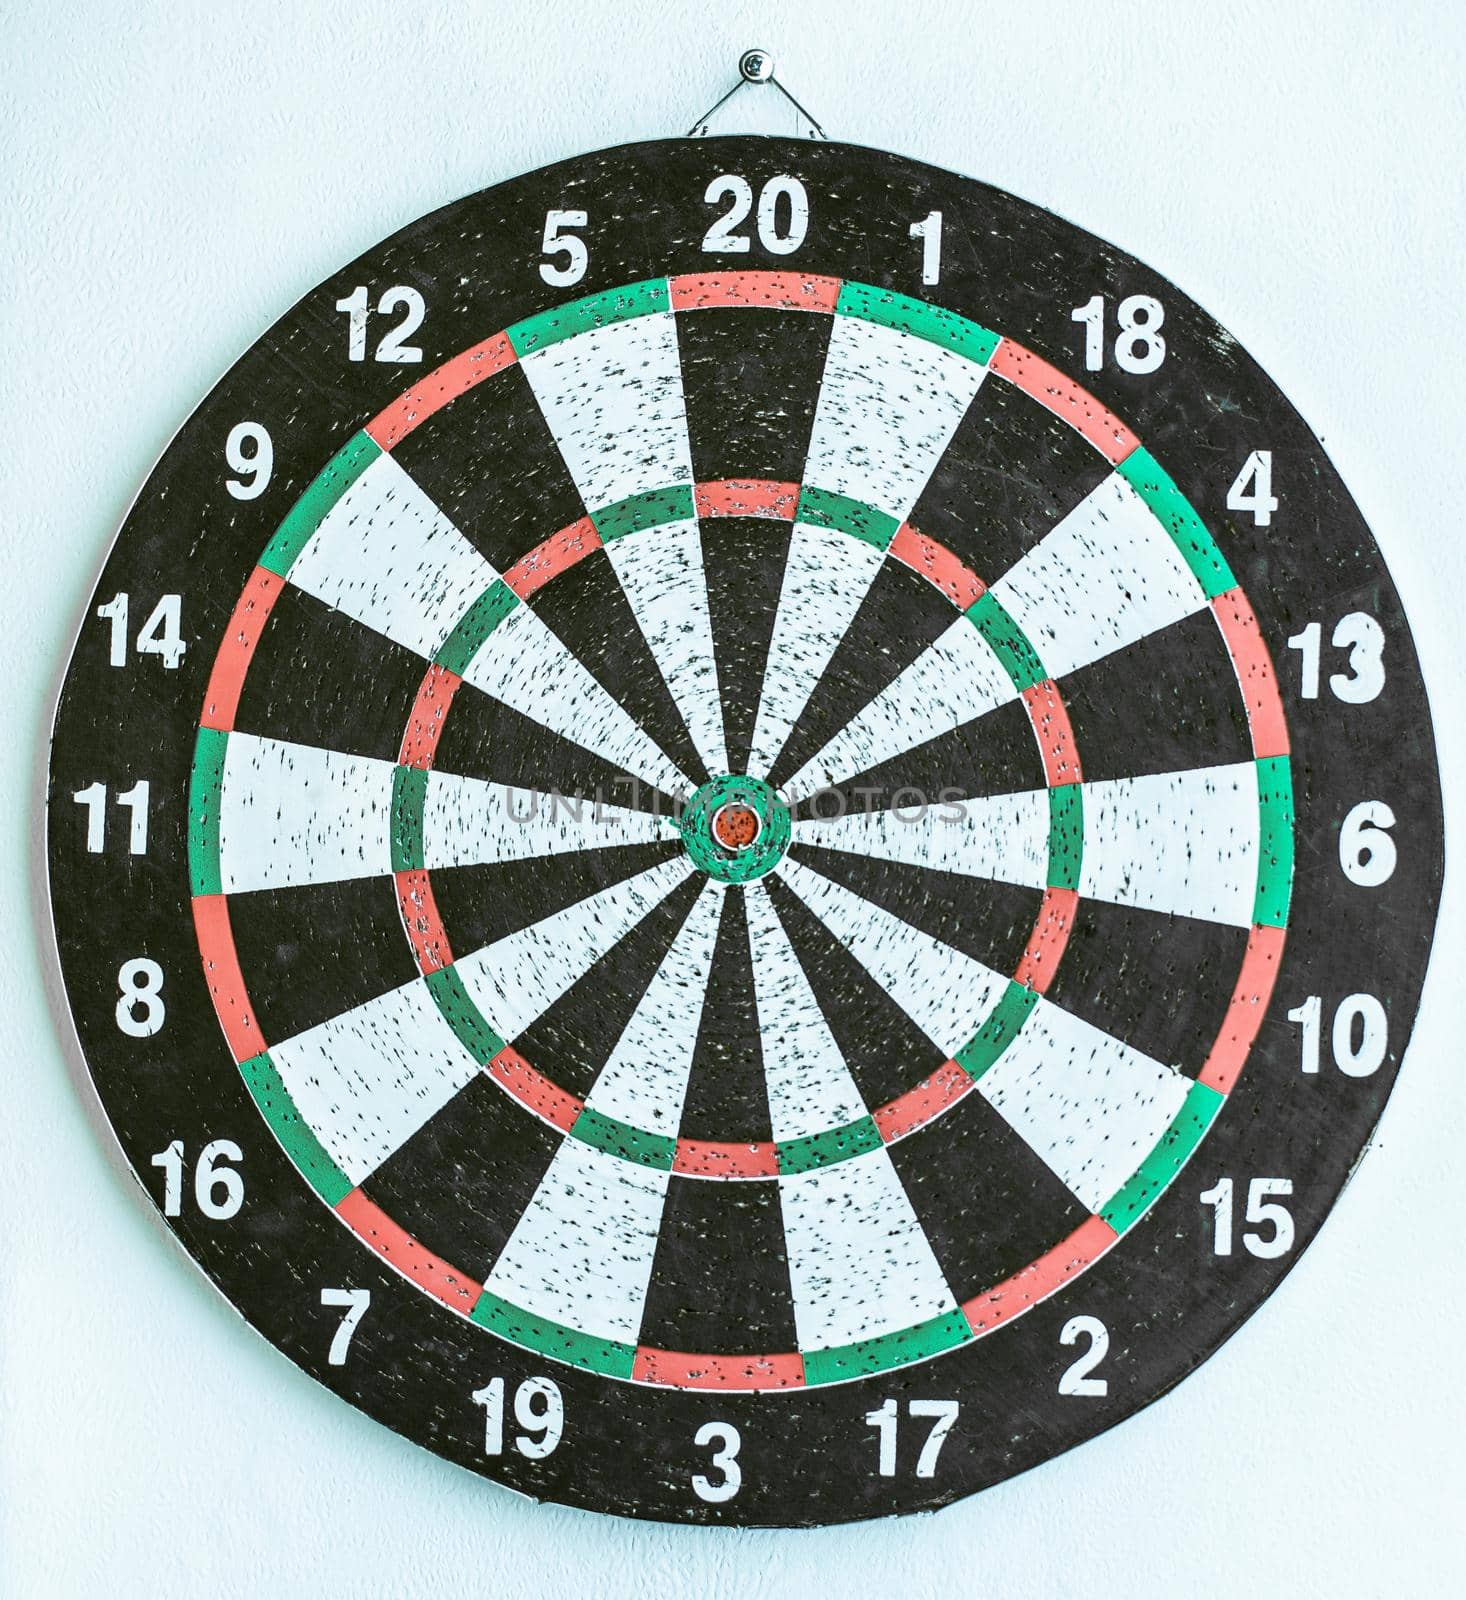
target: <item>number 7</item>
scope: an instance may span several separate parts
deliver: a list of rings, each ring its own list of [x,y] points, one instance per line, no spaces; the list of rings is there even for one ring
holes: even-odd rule
[[[332,1339],[328,1354],[328,1365],[343,1366],[346,1362],[348,1349],[355,1331],[371,1302],[371,1292],[365,1289],[322,1288],[320,1302],[323,1307],[344,1309],[345,1313]]]
[[[914,1418],[933,1418],[934,1423],[918,1457],[914,1474],[919,1478],[934,1478],[937,1459],[947,1435],[959,1414],[959,1403],[955,1401],[926,1401],[914,1400],[909,1403],[909,1414]]]

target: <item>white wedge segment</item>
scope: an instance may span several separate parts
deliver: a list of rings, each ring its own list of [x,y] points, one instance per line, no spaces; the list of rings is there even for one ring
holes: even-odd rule
[[[220,871],[223,891],[228,894],[353,879],[392,872],[390,838],[394,763],[237,732],[228,735],[220,800]]]
[[[430,770],[427,775],[423,814],[424,866],[429,870],[528,859],[561,853],[639,845],[679,837],[674,819],[584,798],[516,788],[465,776]]]
[[[796,522],[790,544],[765,670],[750,756],[750,773],[763,778],[773,765],[840,640],[844,636],[883,561],[883,551],[838,531]]]
[[[576,335],[524,357],[520,363],[586,507],[593,512],[635,494],[693,481],[675,319],[665,311],[632,318]]]
[[[696,521],[662,524],[613,541],[605,548],[638,624],[657,663],[708,773],[717,777],[729,770],[700,536]]]
[[[270,1056],[295,1106],[337,1166],[353,1184],[360,1184],[481,1071],[476,1060],[460,1043],[421,981],[414,980],[270,1048]]]
[[[493,568],[389,453],[380,454],[350,486],[323,519],[290,569],[289,582],[404,647],[430,659],[438,651],[466,610],[498,576]]]
[[[806,464],[804,483],[870,504],[901,522],[906,519],[986,376],[986,368],[929,341],[863,319],[834,317]]]
[[[604,758],[611,764],[674,796],[686,796],[694,786],[528,605],[519,605],[494,629],[461,674],[467,682],[543,726]]]
[[[956,1303],[884,1147],[865,1155],[780,1179],[779,1188],[797,1338],[802,1351],[828,1349],[901,1330],[953,1311]]]
[[[724,886],[711,879],[704,886],[586,1098],[588,1106],[633,1127],[676,1138],[687,1087],[725,898]]]
[[[1091,1212],[1098,1212],[1125,1184],[1169,1127],[1191,1088],[1191,1080],[1040,997],[1018,1035],[978,1082],[978,1091]]]
[[[1207,768],[1084,784],[1084,845],[1079,887],[1080,896],[1243,927],[1251,926],[1257,883],[1260,822],[1256,766],[1250,761]]]
[[[1050,812],[1048,791],[1040,790],[969,798],[884,811],[855,811],[826,820],[801,818],[792,824],[795,842],[872,858],[1042,889],[1047,883]]]
[[[745,905],[772,1137],[777,1141],[801,1138],[846,1125],[866,1115],[866,1106],[838,1048],[765,888],[755,883],[745,890]]]
[[[622,1160],[576,1139],[564,1139],[484,1283],[490,1292],[524,1310],[596,1338],[634,1344],[637,1340],[658,1237],[668,1178],[667,1172]]]
[[[1127,646],[1207,606],[1206,597],[1174,543],[1146,503],[1123,477],[1113,473],[1060,521],[1045,538],[990,587],[993,594],[1026,635],[1050,677],[1060,677]]]
[[[969,722],[1016,698],[1017,692],[1007,671],[976,627],[961,616],[849,722],[787,782],[783,790],[792,801],[802,799],[824,787],[844,781]]]
[[[968,1043],[1003,994],[1007,980],[983,964],[915,928],[880,907],[787,857],[778,870],[783,880],[868,971],[895,1002],[949,1058]]]
[[[686,856],[680,856],[622,881],[458,960],[453,967],[480,1011],[501,1039],[512,1040],[543,1012],[693,870]]]

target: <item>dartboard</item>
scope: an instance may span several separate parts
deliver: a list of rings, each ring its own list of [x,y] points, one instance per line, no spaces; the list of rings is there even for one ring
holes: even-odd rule
[[[1013,1475],[1113,1425],[1184,1378],[1252,1313],[1311,1239],[1367,1145],[1407,1043],[1434,926],[1443,849],[1429,710],[1405,618],[1377,547],[1316,438],[1238,343],[1164,279],[1073,225],[983,184],[870,149],[769,137],[647,142],[562,163],[458,201],[406,228],[307,295],[234,366],[169,446],[125,521],[84,616],[54,723],[47,844],[59,959],[82,1051],[128,1162],[187,1250],[244,1318],[319,1382],[414,1441],[532,1496],[661,1519],[810,1525],[934,1507]]]

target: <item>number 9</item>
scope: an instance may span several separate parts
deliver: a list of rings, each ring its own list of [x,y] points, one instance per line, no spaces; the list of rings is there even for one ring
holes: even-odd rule
[[[247,421],[234,425],[227,438],[225,448],[226,463],[234,471],[242,476],[238,479],[226,479],[226,488],[230,495],[239,500],[253,500],[264,493],[271,479],[273,468],[273,445],[268,431],[259,423]]]
[[[563,1401],[558,1387],[549,1379],[533,1377],[522,1382],[514,1396],[514,1412],[516,1420],[525,1433],[516,1439],[518,1451],[528,1459],[541,1459],[551,1454],[561,1441],[564,1420]]]

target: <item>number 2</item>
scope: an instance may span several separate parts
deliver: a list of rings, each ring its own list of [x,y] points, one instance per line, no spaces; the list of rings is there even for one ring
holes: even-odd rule
[[[1088,1376],[1105,1360],[1109,1350],[1110,1337],[1106,1325],[1098,1318],[1088,1315],[1076,1315],[1066,1322],[1058,1338],[1063,1346],[1074,1346],[1082,1339],[1089,1339],[1088,1347],[1065,1371],[1059,1380],[1058,1391],[1062,1396],[1105,1397],[1108,1392],[1107,1379]]]

